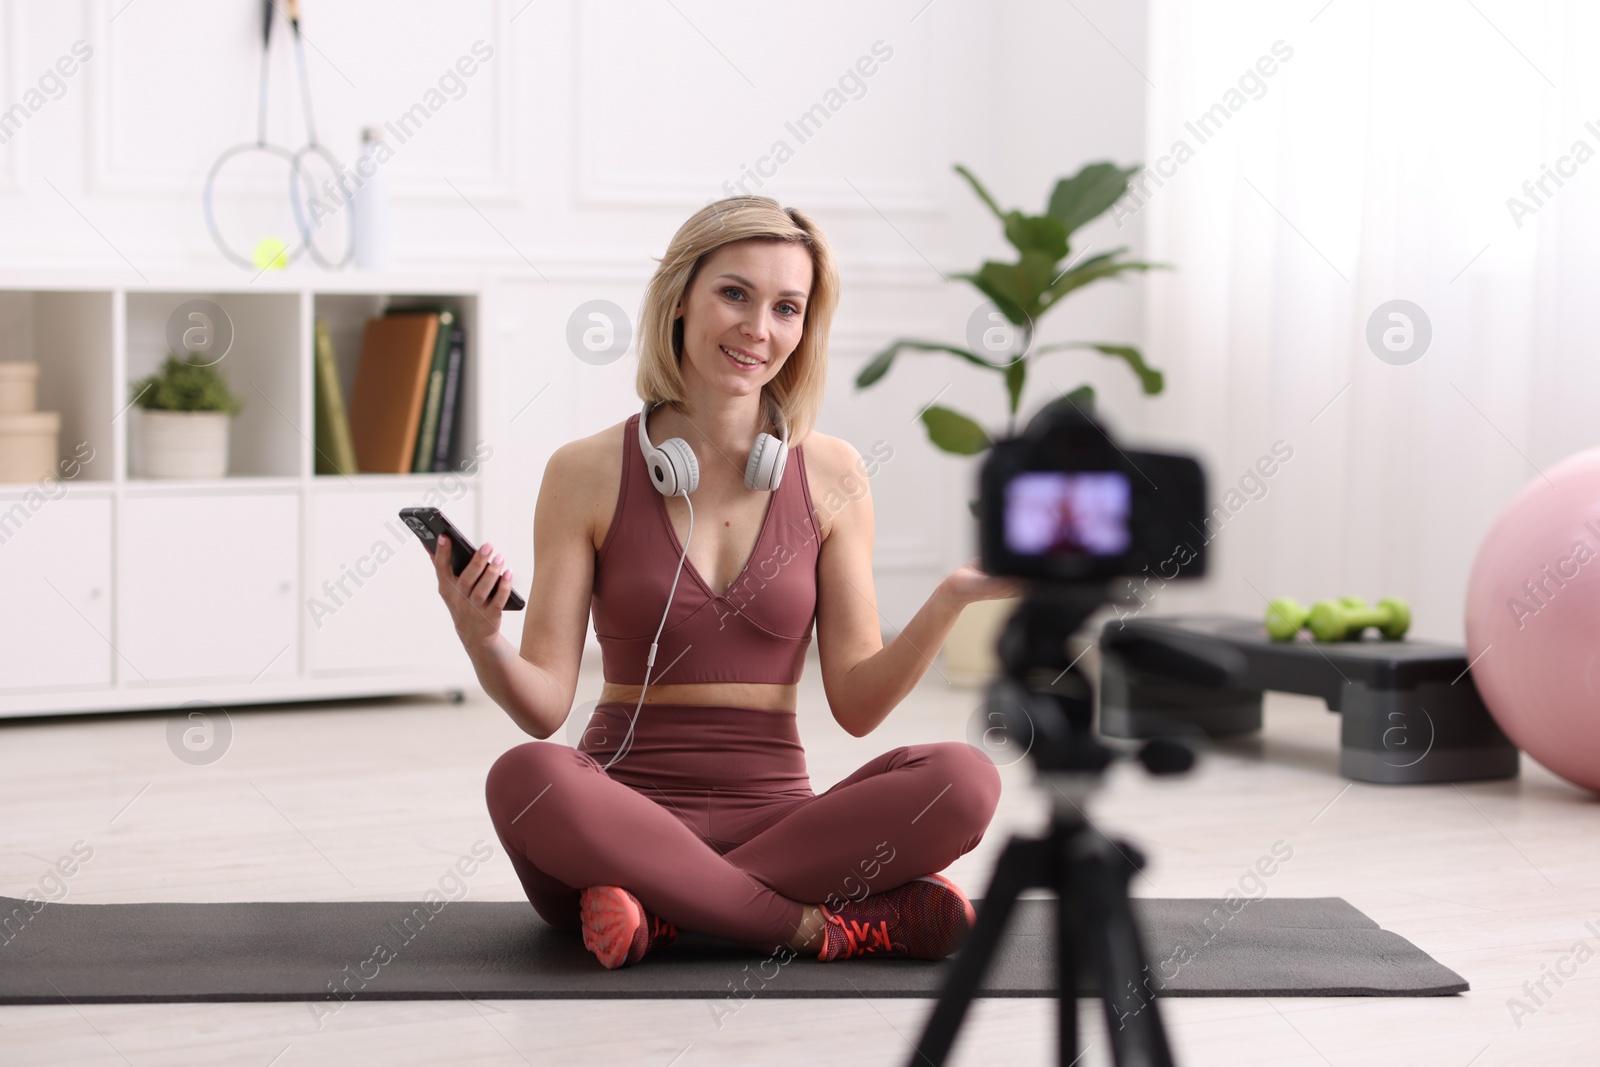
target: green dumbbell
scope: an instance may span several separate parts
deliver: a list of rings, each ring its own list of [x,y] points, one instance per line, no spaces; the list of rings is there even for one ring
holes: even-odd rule
[[[1385,638],[1393,640],[1404,636],[1410,625],[1410,611],[1405,601],[1397,598],[1383,598],[1375,608],[1362,605],[1356,606],[1343,601],[1326,600],[1318,602],[1311,610],[1308,625],[1314,637],[1322,641],[1337,641],[1359,637],[1367,626],[1377,627]]]
[[[1266,614],[1264,625],[1269,636],[1276,641],[1293,641],[1309,619],[1309,610],[1300,605],[1294,598],[1285,597],[1276,599],[1270,602]]]
[[[1270,601],[1265,620],[1265,627],[1270,637],[1276,641],[1292,641],[1308,623],[1312,609],[1301,606],[1295,599],[1285,597]],[[1339,602],[1352,609],[1367,609],[1363,597],[1342,597]]]

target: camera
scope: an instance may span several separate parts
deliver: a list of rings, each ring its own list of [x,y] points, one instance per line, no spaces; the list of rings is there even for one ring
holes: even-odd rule
[[[937,1067],[944,1062],[1022,889],[1038,887],[1054,891],[1056,902],[1059,1060],[1065,1064],[1077,1049],[1076,999],[1082,963],[1094,963],[1095,989],[1106,1009],[1114,1063],[1169,1067],[1174,1063],[1157,1006],[1119,1016],[1113,1001],[1142,982],[1149,969],[1128,894],[1128,880],[1145,862],[1131,842],[1114,841],[1094,828],[1086,813],[1090,796],[1113,759],[1132,756],[1152,775],[1181,774],[1193,764],[1193,752],[1180,742],[1157,738],[1127,753],[1103,743],[1093,729],[1093,686],[1068,644],[1107,596],[1111,580],[1153,570],[1166,579],[1200,577],[1205,570],[1205,479],[1199,463],[1190,457],[1124,449],[1071,397],[1061,397],[1033,416],[1020,436],[996,441],[979,475],[979,556],[985,572],[1031,580],[995,645],[1002,671],[989,685],[984,720],[999,720],[1001,733],[1017,742],[1035,765],[1051,809],[1050,825],[1042,837],[1013,836],[1003,849],[971,935],[960,952],[909,1062]],[[1157,673],[1191,671],[1199,660],[1179,649],[1123,647],[1120,652]],[[1228,665],[1203,664],[1224,676]]]
[[[1191,457],[1127,449],[1118,446],[1095,418],[1070,399],[1062,398],[1045,407],[1029,422],[1022,435],[996,441],[980,475],[979,535],[981,563],[987,573],[1058,583],[1102,582],[1151,570],[1165,579],[1202,577],[1205,569],[1205,480],[1200,464]]]

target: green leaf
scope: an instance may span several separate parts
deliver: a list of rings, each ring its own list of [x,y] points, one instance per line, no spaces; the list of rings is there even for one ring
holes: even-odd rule
[[[1050,198],[1048,213],[1062,223],[1068,236],[1078,228],[1106,211],[1126,193],[1129,179],[1143,168],[1138,163],[1124,170],[1109,161],[1085,165],[1076,175],[1058,182]]]
[[[1019,251],[1016,263],[986,261],[973,273],[953,273],[950,277],[970,281],[1030,341],[1042,315],[1068,294],[1095,281],[1129,272],[1167,269],[1168,265],[1119,258],[1128,252],[1124,247],[1089,258],[1067,270],[1060,267],[1069,252],[1071,233],[1111,208],[1128,190],[1129,180],[1141,170],[1139,163],[1123,169],[1108,160],[1084,165],[1074,176],[1056,182],[1045,215],[1003,210],[976,176],[961,163],[953,167],[997,218],[1009,243]],[[1026,357],[1000,363],[954,345],[900,338],[873,356],[856,376],[856,388],[865,388],[884,377],[902,349],[953,354],[974,365],[1003,373],[1011,419],[1014,424],[1027,378]],[[932,405],[920,415],[935,446],[957,454],[974,454],[992,446],[989,436],[977,422],[948,409]],[[1089,348],[1127,363],[1147,395],[1162,392],[1164,375],[1145,364],[1139,349],[1126,345],[1074,342],[1029,350],[1032,355],[1063,348]],[[1067,395],[1091,406],[1095,398],[1091,387],[1085,386]]]
[[[1096,281],[1131,270],[1167,269],[1167,265],[1128,260],[1117,261],[1113,258],[1126,249],[1118,249],[1112,252],[1091,258],[1056,277],[1046,290],[1043,298],[1042,309],[1048,309],[1070,292]]]
[[[901,346],[897,343],[890,346],[877,354],[873,358],[858,374],[855,380],[855,384],[858,389],[867,387],[879,380],[886,374],[890,367]]]
[[[1004,370],[1005,377],[1009,400],[1009,412],[1014,417],[1018,409],[1019,398],[1024,386],[1027,370],[1027,362],[1026,357],[1019,357]]]
[[[1095,395],[1092,385],[1084,384],[1067,393],[1063,394],[1062,398],[1072,403],[1087,414],[1093,416],[1095,412]]]
[[[931,405],[920,414],[932,443],[944,451],[965,455],[977,454],[990,447],[992,443],[986,431],[975,421],[952,410],[936,405]]]
[[[1037,216],[1028,216],[1014,210],[1007,217],[1005,225],[1005,237],[1021,253],[1034,253],[1047,257],[1052,266],[1063,258],[1068,252],[1068,234],[1061,221],[1049,215]]]
[[[908,338],[899,338],[872,358],[856,377],[856,389],[864,389],[887,373],[900,349],[911,349],[915,352],[947,352],[987,371],[1005,370],[1005,366],[1000,363],[991,363],[983,357],[973,352],[936,341],[912,341]]]
[[[1006,214],[998,205],[974,175],[961,164],[955,164],[954,169],[968,181],[979,196],[987,205],[995,215],[999,219],[1004,223],[1006,219]]]
[[[215,363],[206,363],[200,353],[191,353],[183,360],[169,353],[159,370],[130,384],[131,395],[144,410],[189,411],[219,411],[236,416],[243,408],[243,400],[231,391],[225,378]]]
[[[1069,269],[1063,269],[1052,281],[1052,289],[1056,282],[1072,273],[1086,271],[1091,271],[1103,264],[1113,262],[1117,256],[1127,251],[1125,246],[1086,259],[1074,265]]]
[[[953,277],[969,280],[989,297],[1013,324],[1031,328],[1040,311],[1041,297],[1058,277],[1056,264],[1059,258],[1032,251],[1021,253],[1018,263],[1009,264],[986,260],[976,275],[958,274]]]
[[[1003,365],[993,363],[965,349],[943,343],[898,339],[872,359],[855,378],[856,388],[865,388],[882,378],[901,349],[944,352],[958,356],[975,365],[990,370],[1003,370]]]
[[[1019,302],[1014,265],[987,261],[978,273],[951,273],[950,278],[969,281],[984,294],[1011,323],[1018,326],[1030,325],[1030,317]]]
[[[1147,395],[1159,394],[1164,389],[1164,375],[1160,370],[1149,367],[1145,362],[1139,349],[1128,345],[1109,344],[1085,342],[1065,342],[1037,347],[1032,353],[1036,356],[1052,351],[1071,349],[1091,349],[1110,357],[1124,360],[1140,380],[1142,391]]]
[[[1164,377],[1161,371],[1148,366],[1137,348],[1128,345],[1090,344],[1089,347],[1110,357],[1124,360],[1139,378],[1143,392],[1147,395],[1159,394],[1164,389]]]

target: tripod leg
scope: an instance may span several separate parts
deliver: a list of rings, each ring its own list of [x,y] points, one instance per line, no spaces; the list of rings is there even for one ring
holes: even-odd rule
[[[1057,882],[1058,901],[1055,911],[1055,934],[1057,947],[1058,1017],[1058,1063],[1064,1067],[1076,1062],[1078,1056],[1077,1000],[1078,962],[1083,958],[1082,901],[1062,879]],[[1061,868],[1065,871],[1070,838],[1061,842],[1059,855]]]
[[[1144,858],[1127,842],[1113,843],[1098,837],[1088,843],[1086,851],[1072,861],[1082,878],[1068,880],[1082,887],[1088,931],[1101,988],[1106,1021],[1116,1063],[1156,1067],[1172,1067],[1173,1062],[1154,995],[1145,983],[1148,967],[1133,916],[1127,889],[1132,872],[1123,854],[1140,868]],[[1127,1010],[1118,1009],[1118,1002],[1127,999],[1130,1005]]]
[[[1018,896],[1023,888],[1054,885],[1055,857],[1059,844],[1049,839],[1030,839],[1013,836],[1004,848],[986,892],[973,929],[956,955],[934,1010],[926,1023],[909,1063],[914,1067],[943,1064],[955,1041],[967,1009],[975,995]]]

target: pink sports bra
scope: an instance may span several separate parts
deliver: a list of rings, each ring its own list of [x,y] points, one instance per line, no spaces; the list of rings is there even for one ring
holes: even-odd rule
[[[815,618],[817,564],[821,539],[807,482],[802,446],[795,446],[779,488],[771,493],[767,513],[754,549],[743,570],[724,594],[715,593],[688,558],[684,560],[660,640],[649,684],[737,682],[794,684],[800,680]],[[636,685],[645,683],[645,661],[665,609],[683,547],[671,521],[664,496],[651,483],[637,440],[638,413],[629,418],[622,435],[623,459],[621,488],[607,537],[597,553],[591,606],[595,632],[601,648],[604,680],[610,683]]]

